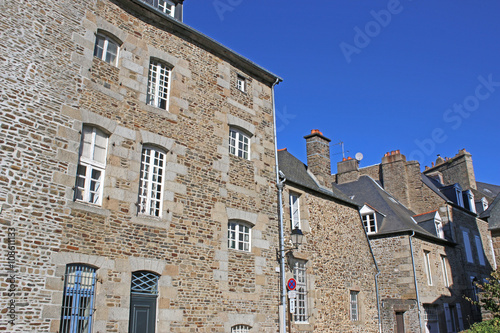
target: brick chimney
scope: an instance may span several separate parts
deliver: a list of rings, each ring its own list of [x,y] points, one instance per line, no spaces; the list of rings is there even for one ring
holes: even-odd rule
[[[331,140],[323,136],[323,134],[317,129],[313,129],[310,134],[303,137],[306,139],[307,161],[308,167],[309,169],[323,186],[331,187],[331,172],[330,149],[329,144]]]

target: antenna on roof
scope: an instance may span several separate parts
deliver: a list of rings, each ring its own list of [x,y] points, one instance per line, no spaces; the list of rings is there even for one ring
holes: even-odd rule
[[[342,141],[339,142],[334,144],[335,145],[340,145],[342,150],[342,152],[341,152],[343,158],[345,158],[345,153],[347,153],[350,151],[344,151],[344,142]],[[333,155],[337,155],[341,153],[336,153],[337,154],[333,154]]]
[[[362,160],[363,158],[363,154],[361,152],[357,152],[359,153],[356,153],[355,158],[358,162]]]

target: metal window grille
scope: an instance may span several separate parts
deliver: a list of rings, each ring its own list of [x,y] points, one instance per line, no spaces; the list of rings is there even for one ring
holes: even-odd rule
[[[251,328],[250,326],[246,325],[236,325],[231,328],[231,333],[249,333]]]
[[[165,166],[165,154],[158,150],[151,148],[144,148],[142,153],[141,170],[139,193],[139,213],[154,216],[161,216],[163,196],[163,178]]]
[[[77,176],[75,190],[75,199],[93,204],[100,205],[102,196],[102,181],[104,178],[104,171],[106,162],[107,136],[104,132],[94,127],[84,125],[82,133],[80,149],[80,157],[77,169]]]
[[[94,51],[94,56],[106,62],[111,64],[116,65],[116,61],[118,56],[119,46],[117,42],[113,40],[109,37],[101,34],[97,34]]]
[[[290,194],[290,213],[292,229],[296,228],[296,227],[300,229],[301,228],[300,221],[300,211],[299,196],[295,194]]]
[[[152,295],[158,295],[158,281],[159,277],[157,274],[145,271],[132,272],[131,292],[134,293]]]
[[[357,291],[350,291],[350,307],[351,321],[358,321],[359,319],[358,299],[358,296],[359,292]]]
[[[247,159],[249,159],[249,138],[250,137],[239,131],[234,129],[230,129],[229,138],[229,150],[230,154]]]
[[[248,225],[238,222],[230,222],[228,225],[228,248],[240,250],[245,251],[250,251],[250,228]]]
[[[150,66],[149,72],[148,87],[147,104],[163,109],[168,109],[169,99],[169,95],[170,77],[171,71],[169,67],[165,64],[161,62],[155,61],[151,61]]]
[[[74,265],[68,265],[66,269],[61,321],[60,328],[60,333],[91,333],[92,319],[94,311],[94,300],[96,276],[96,269],[87,266],[78,264]]]
[[[375,214],[367,214],[362,216],[364,226],[367,233],[375,233],[376,231]]]
[[[142,2],[150,4],[153,7],[159,11],[164,13],[170,16],[174,17],[175,8],[175,4],[169,1],[165,0],[141,0]]]
[[[294,267],[294,277],[297,283],[296,290],[297,291],[296,306],[294,317],[294,322],[307,322],[307,296],[306,273],[306,263],[303,261],[296,261]]]

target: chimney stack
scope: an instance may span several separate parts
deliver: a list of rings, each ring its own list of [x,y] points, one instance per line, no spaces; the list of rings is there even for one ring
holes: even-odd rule
[[[317,129],[313,129],[309,135],[303,136],[306,140],[307,160],[308,167],[309,169],[323,186],[331,186],[331,172],[330,149],[329,144],[331,140],[323,136],[323,134]]]

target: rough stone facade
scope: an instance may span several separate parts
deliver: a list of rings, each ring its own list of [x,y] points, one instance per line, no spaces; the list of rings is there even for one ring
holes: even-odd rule
[[[129,332],[131,273],[146,270],[159,275],[156,332],[230,332],[232,326],[239,324],[251,326],[251,332],[276,332],[278,325],[278,277],[275,251],[278,235],[272,103],[272,75],[230,53],[231,62],[201,35],[187,31],[180,25],[133,0],[59,1],[32,1],[28,3],[8,0],[0,2],[1,125],[0,148],[0,229],[2,260],[2,287],[0,332],[59,332],[66,265],[74,263],[95,267],[97,273],[93,325],[93,332]],[[84,125],[96,126],[108,136],[101,205],[93,205],[75,200],[75,187],[82,129]],[[159,147],[165,152],[166,160],[161,217],[140,215],[137,209],[142,149],[147,146]],[[146,104],[150,59],[159,59],[172,66],[168,111]],[[251,251],[228,249],[228,224],[229,220],[240,220],[251,226]],[[111,35],[121,43],[116,67],[93,56],[97,32]],[[228,139],[230,125],[250,133],[250,158],[246,160],[228,153]],[[15,282],[9,281],[5,270],[10,229],[15,235]],[[9,298],[15,301],[15,325],[7,323]],[[246,77],[247,91],[237,90],[236,74]],[[15,287],[15,295],[8,298],[5,286]]]
[[[283,196],[284,202],[285,235],[291,233],[291,225],[289,192],[299,195],[300,215],[300,222],[304,237],[303,244],[296,250],[290,251],[289,258],[296,258],[307,262],[307,286],[308,318],[307,323],[292,323],[292,332],[378,332],[378,319],[375,283],[376,266],[356,207],[303,187],[287,182]],[[350,291],[358,291],[360,317],[358,321],[352,321],[350,315]],[[293,272],[288,268],[287,279],[293,276]]]

